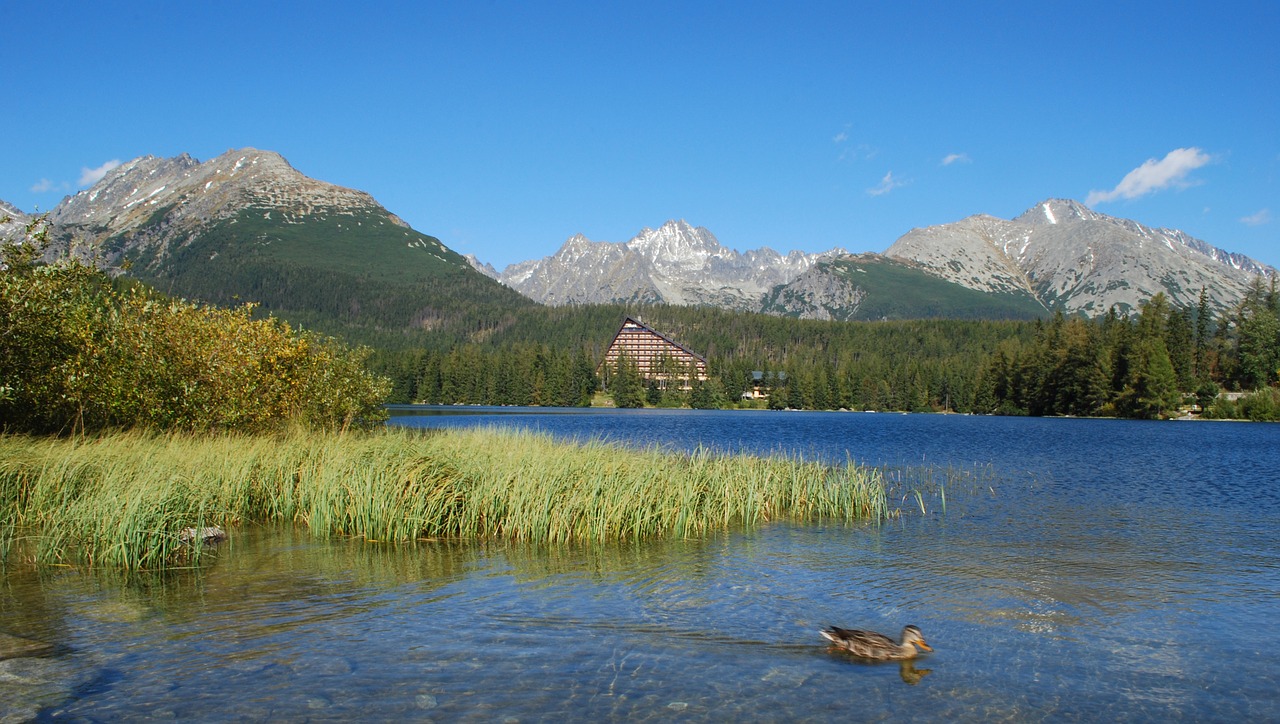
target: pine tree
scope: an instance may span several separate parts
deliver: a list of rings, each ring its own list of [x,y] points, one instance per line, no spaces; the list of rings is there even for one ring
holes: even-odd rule
[[[1178,380],[1165,343],[1165,334],[1170,313],[1167,297],[1162,293],[1158,293],[1143,305],[1130,342],[1122,352],[1125,377],[1116,400],[1117,411],[1126,416],[1149,419],[1164,417],[1178,408],[1181,398],[1178,388]]]
[[[1194,372],[1196,351],[1190,310],[1173,310],[1167,317],[1165,333],[1165,342],[1180,390],[1184,392],[1194,391],[1196,380]]]
[[[580,406],[586,406],[590,404],[592,396],[599,388],[599,381],[595,372],[595,366],[586,350],[579,350],[574,358],[570,388],[572,395],[570,404]]]
[[[610,392],[616,408],[639,408],[644,406],[644,385],[637,365],[624,351],[618,358],[610,383]]]
[[[1194,372],[1196,378],[1202,382],[1208,380],[1211,374],[1210,352],[1212,314],[1209,308],[1206,288],[1202,286],[1196,308],[1194,344],[1195,345]]]
[[[1254,281],[1237,311],[1237,353],[1238,361],[1237,380],[1243,389],[1258,389],[1275,382],[1280,364],[1280,318],[1272,301],[1275,297],[1274,282],[1272,290],[1268,292],[1260,277]]]
[[[689,397],[689,404],[692,409],[712,409],[718,406],[718,401],[712,387],[715,383],[710,380],[700,380],[695,377],[692,382],[692,386]]]
[[[1054,375],[1057,385],[1054,408],[1056,414],[1086,416],[1097,414],[1107,399],[1107,378],[1097,337],[1091,333],[1091,327],[1084,321],[1076,319],[1066,324],[1061,338],[1064,348],[1058,367]]]
[[[656,380],[649,380],[644,383],[645,391],[645,400],[649,406],[659,407],[663,405],[665,395],[663,391]]]
[[[1176,376],[1163,340],[1156,338],[1143,338],[1134,346],[1134,353],[1130,363],[1130,377],[1117,403],[1118,407],[1126,416],[1148,419],[1165,417],[1177,409],[1180,401]]]

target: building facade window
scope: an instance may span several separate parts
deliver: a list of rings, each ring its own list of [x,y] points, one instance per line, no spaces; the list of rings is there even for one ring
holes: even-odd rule
[[[705,381],[707,377],[707,363],[705,358],[629,316],[623,323],[606,353],[603,366],[615,370],[620,357],[624,356],[637,367],[642,379],[653,382],[661,388],[689,388],[694,380]]]

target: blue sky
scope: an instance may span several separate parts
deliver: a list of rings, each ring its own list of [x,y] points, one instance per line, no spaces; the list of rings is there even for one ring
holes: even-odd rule
[[[0,117],[0,198],[26,211],[50,208],[113,163],[144,155],[210,157],[245,145],[278,152],[308,176],[363,190],[418,229],[497,266],[550,254],[575,232],[595,240],[622,241],[675,217],[706,227],[731,248],[882,251],[909,228],[953,221],[978,212],[1009,219],[1049,196],[1087,201],[1104,213],[1186,231],[1213,244],[1280,267],[1280,2],[795,3],[715,2],[416,3],[66,2],[6,2],[0,53],[9,107]]]

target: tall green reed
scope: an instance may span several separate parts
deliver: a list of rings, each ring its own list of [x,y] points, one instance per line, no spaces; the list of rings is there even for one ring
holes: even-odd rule
[[[700,536],[730,527],[781,519],[879,520],[889,512],[881,473],[851,465],[831,466],[788,457],[724,456],[703,449],[685,454],[654,449],[638,450],[603,442],[563,443],[541,434],[483,429],[429,435],[401,430],[337,433],[294,432],[275,436],[114,434],[82,441],[0,436],[0,551],[36,562],[143,569],[198,561],[203,549],[180,540],[182,528],[256,523],[301,525],[318,537],[352,536],[392,543],[425,538],[498,539],[531,542],[607,541]],[[23,537],[36,541],[34,545],[14,546]]]

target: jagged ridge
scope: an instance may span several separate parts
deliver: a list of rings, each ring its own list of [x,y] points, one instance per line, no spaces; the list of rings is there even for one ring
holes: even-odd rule
[[[678,305],[705,305],[744,310],[758,309],[762,295],[777,285],[793,280],[816,262],[843,253],[842,249],[818,254],[794,252],[784,256],[767,247],[742,253],[722,245],[708,229],[673,220],[656,229],[646,228],[628,242],[594,242],[579,234],[568,239],[555,255],[511,265],[498,276],[505,283],[534,300],[551,305],[597,303],[660,302]]]
[[[1121,312],[1131,310],[1158,292],[1165,292],[1176,305],[1194,305],[1203,286],[1213,306],[1222,309],[1237,303],[1254,276],[1276,274],[1276,270],[1239,254],[1229,253],[1179,231],[1147,227],[1134,221],[1107,216],[1071,200],[1051,199],[1038,204],[1011,221],[980,214],[948,224],[912,230],[897,240],[884,254],[916,263],[934,275],[979,291],[996,292],[1027,291],[1048,307],[1097,316],[1114,307]]]

